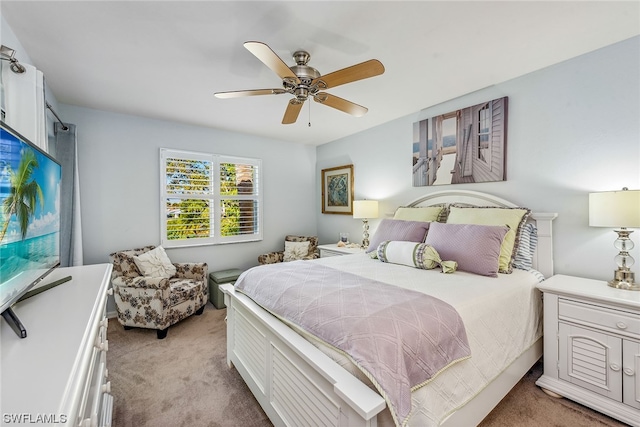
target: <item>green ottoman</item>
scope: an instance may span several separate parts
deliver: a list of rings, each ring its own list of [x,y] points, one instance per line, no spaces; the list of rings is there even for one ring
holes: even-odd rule
[[[224,296],[222,292],[219,288],[219,285],[227,283],[234,283],[243,271],[235,268],[210,273],[208,282],[209,286],[209,298],[213,305],[218,309],[225,308],[224,300]]]

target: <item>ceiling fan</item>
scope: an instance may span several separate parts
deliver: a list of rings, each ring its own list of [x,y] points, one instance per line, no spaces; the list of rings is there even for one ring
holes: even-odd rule
[[[324,75],[314,68],[307,65],[311,55],[305,51],[297,51],[292,55],[296,65],[290,67],[267,45],[261,42],[249,41],[244,43],[244,47],[247,49],[282,79],[282,88],[218,92],[213,95],[219,98],[232,98],[249,96],[281,94],[288,93],[296,96],[290,100],[283,117],[282,124],[291,124],[296,122],[303,104],[310,96],[315,101],[319,103],[358,117],[363,116],[368,110],[367,108],[323,91],[344,84],[376,76],[384,73],[384,67],[380,61],[373,59]]]

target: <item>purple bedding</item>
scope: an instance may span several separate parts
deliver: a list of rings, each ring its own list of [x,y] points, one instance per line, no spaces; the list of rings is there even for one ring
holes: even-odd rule
[[[259,266],[246,271],[235,284],[235,288],[275,315],[295,325],[349,356],[353,361],[372,381],[387,403],[396,424],[402,426],[411,412],[411,392],[427,383],[445,368],[471,355],[463,322],[456,310],[448,304],[432,296],[386,284],[307,261],[295,261],[286,263]]]

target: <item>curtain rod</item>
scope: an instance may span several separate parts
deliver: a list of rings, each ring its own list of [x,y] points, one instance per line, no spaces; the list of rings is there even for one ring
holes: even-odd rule
[[[66,131],[67,130],[69,130],[69,128],[65,125],[49,103],[45,101],[46,107],[46,108],[50,110],[55,117],[62,125],[62,129]]]

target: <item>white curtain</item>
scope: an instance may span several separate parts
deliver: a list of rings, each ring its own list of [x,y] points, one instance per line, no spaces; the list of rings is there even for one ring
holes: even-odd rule
[[[46,123],[44,85],[44,77],[42,72],[28,64],[21,64],[27,70],[23,73],[17,74],[10,69],[8,61],[2,61],[2,79],[4,94],[5,121],[8,125],[45,151],[49,153]]]

